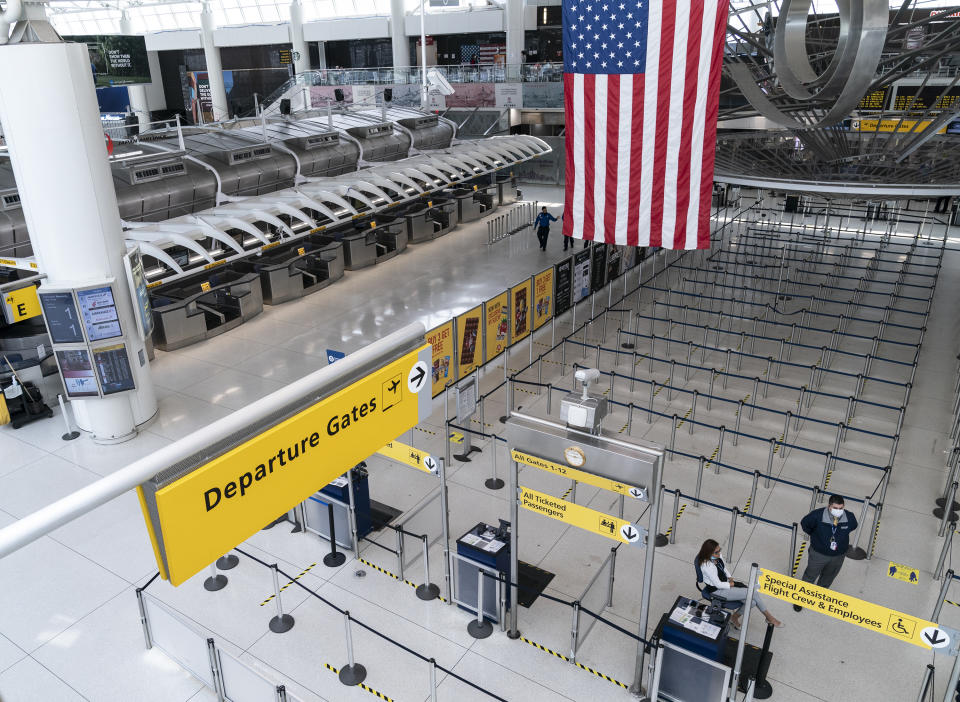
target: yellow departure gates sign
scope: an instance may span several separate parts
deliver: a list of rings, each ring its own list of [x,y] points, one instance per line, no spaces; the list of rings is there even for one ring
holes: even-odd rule
[[[510,454],[514,461],[527,465],[571,479],[623,495],[638,499],[646,499],[646,490],[642,488],[628,485],[541,458],[513,449]]]
[[[3,298],[7,308],[7,317],[10,323],[14,323],[35,317],[40,316],[42,312],[38,298],[36,286],[30,285],[26,287],[6,292]]]
[[[388,443],[382,448],[377,451],[378,454],[397,461],[414,468],[433,474],[437,472],[438,468],[438,464],[436,460],[426,452],[405,444],[398,441],[393,441]]]
[[[543,493],[520,486],[520,506],[526,509],[551,518],[624,543],[634,543],[640,539],[640,530],[629,521],[613,516]]]
[[[430,375],[431,347],[427,343],[221,455],[155,492],[156,530],[142,486],[140,495],[162,574],[177,586],[325,485],[428,416],[431,410]]]
[[[937,624],[829,589],[765,569],[760,569],[759,592],[846,622],[928,649],[933,648],[922,635],[929,628],[937,629]]]

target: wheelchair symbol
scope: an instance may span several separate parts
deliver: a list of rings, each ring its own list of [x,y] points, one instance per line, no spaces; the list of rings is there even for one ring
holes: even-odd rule
[[[908,638],[913,636],[916,626],[916,622],[909,619],[905,619],[901,616],[895,615],[891,615],[888,622],[888,631],[899,636]]]

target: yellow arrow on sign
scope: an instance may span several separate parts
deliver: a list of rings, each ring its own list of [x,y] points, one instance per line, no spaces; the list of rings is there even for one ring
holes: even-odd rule
[[[514,461],[584,483],[614,492],[619,494],[637,498],[646,498],[646,489],[631,486],[544,459],[527,454],[513,448],[511,455]]]
[[[397,461],[414,468],[433,474],[437,472],[437,462],[427,453],[413,447],[397,441],[392,441],[376,452],[379,454]]]
[[[639,540],[640,533],[637,527],[630,522],[556,497],[520,486],[520,506],[526,509],[551,518],[624,543],[632,543]]]
[[[760,569],[759,592],[817,612],[918,646],[929,650],[932,646],[924,640],[922,632],[929,627],[937,628],[936,624],[922,619],[832,590],[765,569]]]

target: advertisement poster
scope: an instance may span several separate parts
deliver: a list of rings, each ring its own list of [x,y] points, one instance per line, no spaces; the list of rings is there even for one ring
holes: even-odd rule
[[[591,284],[592,292],[596,292],[602,289],[606,283],[606,264],[608,249],[609,247],[605,244],[599,244],[595,243],[592,248],[592,279]]]
[[[623,247],[618,245],[608,246],[607,269],[607,274],[606,278],[609,283],[620,276],[623,256]]]
[[[539,329],[546,322],[550,319],[553,313],[553,290],[554,268],[549,268],[534,276],[534,315],[533,330]]]
[[[531,282],[529,279],[511,288],[511,318],[512,322],[511,331],[511,343],[515,343],[526,337],[531,331],[530,326]]]
[[[591,289],[591,249],[585,249],[574,254],[573,261],[573,303],[575,304],[590,295]]]
[[[100,395],[89,353],[85,348],[76,350],[56,350],[56,358],[61,371],[61,375],[67,395],[72,398],[85,397],[96,397]]]
[[[454,346],[453,329],[453,321],[451,320],[431,330],[426,333],[426,341],[432,345],[432,395],[436,396],[443,391],[447,383],[455,380],[454,376],[453,353]]]
[[[190,72],[186,74],[189,93],[189,108],[194,123],[199,124],[214,121],[213,107],[208,75],[206,71],[200,72]],[[228,101],[234,84],[232,71],[226,69],[223,73],[224,86]],[[222,108],[226,112],[229,106],[225,104]]]
[[[484,306],[486,351],[485,360],[488,362],[504,351],[509,343],[509,292],[504,292],[487,301]]]
[[[458,378],[464,378],[482,363],[482,329],[481,325],[482,311],[482,304],[478,306],[460,315],[456,319],[457,337],[456,341]]]
[[[125,35],[74,35],[63,37],[66,41],[86,44],[92,73],[97,88],[151,83],[151,79],[144,36]]]
[[[569,310],[572,305],[572,293],[573,259],[569,258],[555,265],[554,270],[554,276],[555,280],[554,289],[554,315],[558,316]]]

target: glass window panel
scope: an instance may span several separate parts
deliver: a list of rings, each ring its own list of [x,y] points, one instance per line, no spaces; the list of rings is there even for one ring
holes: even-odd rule
[[[242,24],[244,21],[242,12],[238,9],[227,9],[226,12],[227,24]]]

